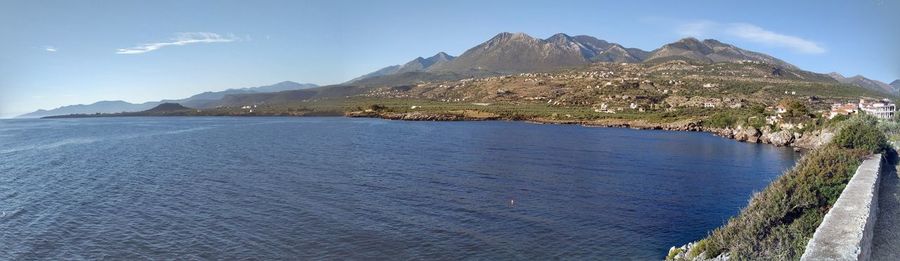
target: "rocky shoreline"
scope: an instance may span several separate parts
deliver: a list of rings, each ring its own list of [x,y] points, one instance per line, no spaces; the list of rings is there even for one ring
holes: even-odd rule
[[[493,114],[473,111],[464,111],[452,113],[434,113],[412,112],[397,113],[391,112],[364,112],[359,111],[344,113],[348,117],[358,117],[379,118],[393,120],[420,121],[474,121],[497,120],[522,121],[538,124],[574,124],[591,127],[625,128],[651,130],[683,131],[706,132],[722,137],[742,142],[767,144],[792,147],[797,151],[814,149],[828,142],[835,135],[829,131],[818,130],[804,133],[790,130],[773,130],[767,127],[762,129],[751,127],[723,128],[714,128],[702,126],[702,120],[685,120],[668,123],[657,123],[640,120],[607,119],[595,120],[562,120],[542,118],[505,118]]]

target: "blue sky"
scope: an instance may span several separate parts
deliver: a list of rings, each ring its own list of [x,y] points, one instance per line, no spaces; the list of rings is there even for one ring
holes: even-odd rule
[[[834,1],[755,1],[751,3],[727,1],[342,1],[39,1],[0,0],[0,117],[8,117],[36,110],[106,100],[121,100],[136,102],[185,97],[205,91],[265,85],[287,80],[320,84],[339,83],[388,65],[404,63],[418,56],[429,56],[441,51],[457,55],[502,31],[524,32],[536,37],[546,38],[555,33],[586,34],[625,45],[650,50],[687,36],[718,39],[747,49],[768,53],[808,70],[819,72],[837,71],[849,76],[859,74],[888,83],[900,77],[900,15],[900,2],[888,0]]]

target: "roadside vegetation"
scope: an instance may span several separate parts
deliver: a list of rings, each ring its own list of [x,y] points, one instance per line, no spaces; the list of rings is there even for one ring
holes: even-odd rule
[[[808,242],[830,208],[838,198],[864,157],[877,153],[884,153],[888,148],[884,127],[898,130],[896,122],[880,123],[870,116],[858,115],[832,123],[837,126],[838,132],[832,141],[820,149],[808,152],[794,167],[778,178],[762,191],[755,194],[741,213],[731,219],[723,226],[710,233],[708,237],[697,242],[686,255],[687,261],[696,258],[712,258],[726,253],[734,260],[796,260],[800,258]],[[677,254],[669,253],[668,260],[674,260]]]

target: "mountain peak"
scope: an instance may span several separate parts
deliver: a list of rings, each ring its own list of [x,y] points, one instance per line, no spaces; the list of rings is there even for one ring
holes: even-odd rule
[[[566,34],[562,33],[557,33],[546,39],[545,40],[549,42],[572,41],[573,38]]]
[[[302,84],[292,81],[281,81],[283,82],[279,82],[271,86],[297,86],[302,85]]]
[[[890,93],[896,93],[896,89],[900,86],[900,80],[896,81],[891,84],[887,84],[876,80],[869,79],[862,75],[857,75],[850,77],[844,77],[842,74],[835,72],[827,74],[831,77],[841,83],[853,85],[867,89],[872,90]]]
[[[689,38],[684,38],[674,43],[665,46],[671,47],[685,49],[702,53],[703,55],[708,54],[712,52],[712,48],[711,48],[704,43],[697,39],[692,37],[687,37]]]
[[[426,59],[434,63],[435,63],[443,61],[449,61],[454,59],[456,57],[447,54],[444,52],[440,52],[434,55]]]
[[[683,38],[677,41],[676,43],[693,44],[702,44],[702,42],[696,38],[692,37],[685,37],[687,38]]]
[[[150,109],[143,112],[169,112],[176,111],[191,110],[191,108],[185,107],[178,103],[163,103],[151,109]]]
[[[692,37],[687,37],[672,43],[667,44],[658,49],[654,50],[643,62],[663,62],[671,60],[684,60],[705,63],[730,62],[738,62],[747,60],[761,62],[778,67],[789,68],[796,68],[796,67],[784,61],[768,55],[756,52],[745,50],[719,41],[714,39],[708,39],[701,41]]]
[[[531,37],[531,36],[521,32],[512,33],[510,32],[503,32],[498,34],[490,40],[488,41],[491,42],[507,41],[512,40],[535,40],[535,38]]]

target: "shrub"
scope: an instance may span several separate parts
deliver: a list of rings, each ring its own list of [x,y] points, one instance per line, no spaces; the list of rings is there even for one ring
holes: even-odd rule
[[[872,153],[881,153],[887,146],[887,140],[883,132],[878,129],[877,125],[863,124],[852,124],[843,128],[834,138],[833,143],[843,148],[850,149],[863,149]]]
[[[684,251],[680,248],[676,248],[669,252],[665,260],[670,261],[674,260],[676,256]]]
[[[802,255],[806,245],[827,212],[838,198],[863,157],[874,152],[882,152],[885,148],[885,136],[877,130],[872,119],[861,117],[854,117],[846,121],[833,141],[822,148],[809,152],[791,169],[778,178],[762,191],[754,195],[748,205],[737,216],[730,218],[726,224],[710,233],[709,237],[697,243],[691,254],[706,252],[706,257],[715,257],[726,252],[735,260],[796,260]]]
[[[738,117],[732,113],[727,111],[725,112],[720,112],[713,115],[703,121],[703,125],[710,127],[721,128],[730,127],[734,126],[738,121]]]
[[[792,99],[785,99],[778,103],[783,106],[784,106],[786,111],[785,114],[786,117],[800,117],[809,115],[809,110],[805,104],[799,101]]]

